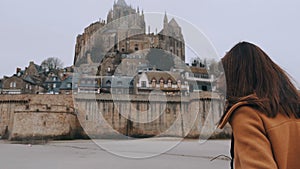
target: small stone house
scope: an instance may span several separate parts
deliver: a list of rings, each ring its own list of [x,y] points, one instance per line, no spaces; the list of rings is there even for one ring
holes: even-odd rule
[[[146,94],[155,91],[159,92],[160,91],[164,92],[165,94],[172,95],[184,93],[188,93],[189,91],[189,87],[188,82],[184,80],[179,72],[175,72],[157,71],[147,71],[145,72],[139,72],[138,77],[137,75],[135,80],[136,84],[136,88],[135,90],[137,94]]]
[[[59,90],[61,94],[72,94],[72,86],[73,88],[72,83],[73,78],[72,77],[74,76],[70,75],[68,76],[64,79],[61,81],[61,84]]]
[[[53,74],[48,77],[47,78],[44,83],[45,89],[46,87],[46,93],[51,94],[59,94],[60,90],[59,92],[61,84],[62,83],[60,78],[58,78],[60,77],[54,74]]]
[[[2,93],[5,94],[35,94],[42,90],[42,87],[38,85],[31,79],[29,77],[23,78],[19,76],[15,75],[11,76],[13,77],[4,77],[2,85]]]

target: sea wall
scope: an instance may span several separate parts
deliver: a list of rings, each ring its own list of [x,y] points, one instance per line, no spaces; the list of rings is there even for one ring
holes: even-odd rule
[[[67,139],[86,138],[88,136],[92,138],[104,138],[125,137],[129,136],[136,137],[167,136],[198,138],[196,137],[224,136],[228,136],[230,132],[230,127],[222,131],[215,131],[214,128],[220,118],[222,110],[222,104],[218,98],[210,93],[203,93],[196,95],[185,96],[179,97],[155,95],[133,95],[129,96],[119,95],[102,94],[96,95],[91,94],[81,95],[64,95],[0,95],[0,131],[1,137],[11,140],[46,139]]]
[[[230,127],[223,131],[215,130],[216,125],[221,117],[223,105],[217,95],[209,92],[203,92],[201,93],[193,93],[188,96],[173,96],[149,94],[149,95],[128,95],[117,94],[111,95],[107,94],[91,95],[75,95],[74,98],[77,111],[77,116],[86,133],[93,138],[112,137],[121,137],[125,136],[138,137],[167,136],[196,138],[201,137],[206,138],[211,137],[225,137],[230,135]]]
[[[0,130],[2,137],[11,140],[41,139],[64,139],[75,138],[79,135],[78,130],[80,126],[76,116],[74,113],[73,102],[71,95],[0,95]]]

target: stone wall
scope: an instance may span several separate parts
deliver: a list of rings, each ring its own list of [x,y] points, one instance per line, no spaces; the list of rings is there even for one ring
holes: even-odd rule
[[[1,117],[0,126],[0,130],[2,137],[11,140],[41,139],[65,139],[74,138],[82,134],[77,129],[81,129],[76,116],[74,113],[73,102],[71,95],[0,95],[0,113]]]
[[[139,137],[164,136],[186,137],[195,138],[200,137],[207,138],[211,136],[216,137],[220,135],[228,135],[231,130],[221,131],[215,131],[215,128],[221,116],[222,108],[221,103],[217,97],[207,92],[199,95],[193,94],[189,96],[176,97],[172,96],[152,95],[131,95],[128,99],[128,96],[115,94],[112,96],[108,94],[94,95],[79,95],[75,96],[78,118],[82,126],[89,136],[96,138],[109,137],[124,137],[128,136]]]
[[[0,133],[2,137],[11,140],[46,139],[65,139],[86,138],[88,136],[92,138],[110,138],[131,136],[136,137],[167,136],[173,136],[180,137],[185,136],[195,138],[202,137],[207,138],[211,136],[226,135],[230,134],[230,128],[223,131],[214,131],[215,127],[221,115],[221,104],[217,97],[213,96],[209,93],[203,93],[200,95],[195,95],[178,97],[155,95],[150,96],[144,95],[131,95],[129,98],[123,95],[112,95],[108,94],[94,95],[78,95],[74,96],[76,108],[75,110],[72,95],[0,95]]]

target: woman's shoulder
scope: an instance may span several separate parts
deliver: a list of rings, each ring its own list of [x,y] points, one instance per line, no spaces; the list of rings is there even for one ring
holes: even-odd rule
[[[269,117],[264,113],[251,106],[247,105],[243,105],[243,106],[238,107],[232,114],[229,121],[231,125],[235,125],[232,123],[238,123],[242,124],[249,123],[253,125],[262,125],[266,132],[268,132],[277,128],[277,129],[282,127],[283,126],[287,127],[296,123],[300,126],[300,119],[296,119],[295,117],[290,117],[283,113],[279,113],[274,117]]]
[[[239,123],[237,124],[243,124],[247,123],[255,125],[260,124],[258,125],[263,125],[263,119],[261,116],[263,113],[256,109],[251,106],[247,105],[244,105],[239,107],[233,111],[229,120],[229,123],[232,125]]]

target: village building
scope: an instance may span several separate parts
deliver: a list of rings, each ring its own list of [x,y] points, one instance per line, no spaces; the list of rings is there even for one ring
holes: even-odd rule
[[[158,71],[154,70],[152,71],[140,72],[138,76],[137,76],[135,80],[136,82],[136,93],[141,94],[155,93],[159,93],[163,92],[168,95],[175,95],[188,94],[189,90],[189,87],[188,82],[183,79],[180,72],[172,72]]]
[[[72,86],[73,82],[72,83],[73,79],[73,75],[70,75],[68,76],[64,79],[61,81],[61,84],[59,90],[60,94],[72,94],[73,88],[73,84]]]

